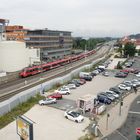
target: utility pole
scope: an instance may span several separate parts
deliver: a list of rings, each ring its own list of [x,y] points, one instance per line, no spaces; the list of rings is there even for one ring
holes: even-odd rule
[[[108,130],[108,118],[111,116],[109,115],[111,114],[107,113],[106,126],[106,130]]]
[[[42,64],[43,55],[43,51],[44,50],[40,49],[40,58],[41,64],[41,68],[40,72],[41,70],[41,75],[40,80],[44,79],[43,78],[43,67],[42,66],[43,62]],[[44,89],[42,83],[41,83],[40,87],[41,85],[40,90],[40,94],[44,94]]]
[[[121,93],[120,101],[119,112],[119,116],[121,116],[121,106],[123,106],[123,102],[122,95]]]

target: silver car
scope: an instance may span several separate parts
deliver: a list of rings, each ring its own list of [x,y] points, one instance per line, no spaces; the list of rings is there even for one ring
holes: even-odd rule
[[[56,103],[56,99],[54,98],[46,98],[44,99],[39,101],[39,105],[43,105]]]

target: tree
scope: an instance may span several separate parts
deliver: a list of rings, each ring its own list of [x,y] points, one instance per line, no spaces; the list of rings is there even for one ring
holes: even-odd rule
[[[121,55],[122,57],[122,53],[123,49],[122,46],[119,46],[118,50],[117,50]]]
[[[122,69],[122,66],[120,61],[119,61],[116,68],[118,69]]]
[[[126,42],[126,46],[125,44],[123,51],[124,49],[124,55],[127,56],[134,56],[136,51],[136,48],[134,44],[130,42],[128,42],[127,44]]]

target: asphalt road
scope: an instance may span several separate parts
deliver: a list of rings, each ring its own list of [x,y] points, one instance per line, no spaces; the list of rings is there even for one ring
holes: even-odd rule
[[[138,140],[136,133],[136,128],[140,128],[140,96],[136,99],[135,99],[130,108],[127,119],[124,124],[123,124],[121,128],[117,129],[115,132],[108,136],[102,139],[103,140]],[[136,61],[131,68],[136,68],[140,69],[140,59],[135,57]],[[130,73],[125,80],[129,80],[136,79],[138,78],[133,74]],[[140,137],[139,135],[138,137]],[[140,138],[138,139],[140,140]]]
[[[136,131],[136,128],[140,128],[140,96],[137,96],[139,97],[135,99],[130,108],[129,111],[127,119],[124,124],[123,124],[121,128],[118,129],[113,133],[107,137],[102,139],[103,140],[139,140],[135,138],[137,137]]]

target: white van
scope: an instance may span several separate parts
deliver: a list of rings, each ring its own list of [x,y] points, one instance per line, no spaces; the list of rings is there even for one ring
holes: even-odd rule
[[[98,68],[101,69],[105,69],[105,66],[103,65],[99,65]]]
[[[80,78],[85,78],[83,77],[91,76],[90,73],[86,72],[80,72],[79,75]]]

